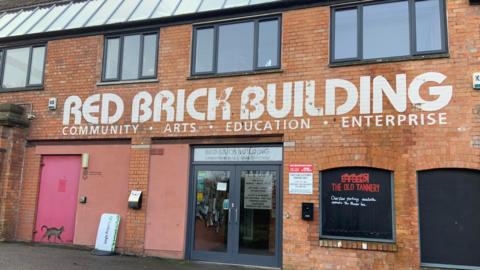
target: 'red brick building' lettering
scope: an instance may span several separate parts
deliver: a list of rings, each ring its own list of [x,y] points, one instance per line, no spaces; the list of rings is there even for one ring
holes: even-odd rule
[[[480,54],[480,7],[467,0],[330,1],[282,1],[92,0],[88,1],[17,1],[16,6],[1,6],[0,25],[0,239],[94,247],[101,215],[107,213],[121,217],[114,251],[127,254],[295,269],[418,269],[422,267],[480,268],[478,218],[480,178],[480,91],[479,64]],[[133,200],[132,191],[141,191],[140,204]],[[46,231],[61,232],[49,238]]]

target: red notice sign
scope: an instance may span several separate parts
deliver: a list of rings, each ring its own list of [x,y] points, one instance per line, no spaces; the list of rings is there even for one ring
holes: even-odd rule
[[[296,173],[313,173],[313,165],[311,164],[292,164],[290,165],[289,166],[289,172]]]
[[[289,194],[313,194],[313,164],[289,164]]]

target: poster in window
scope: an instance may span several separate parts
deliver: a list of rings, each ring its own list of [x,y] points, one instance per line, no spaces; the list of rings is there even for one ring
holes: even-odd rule
[[[361,167],[348,167],[322,171],[321,176],[321,236],[324,238],[355,239],[388,242],[393,242],[394,238],[393,226],[392,199],[392,172],[385,170]]]
[[[273,175],[268,173],[259,173],[255,174],[246,174],[244,184],[245,188],[244,195],[244,209],[259,209],[268,210],[272,209]]]

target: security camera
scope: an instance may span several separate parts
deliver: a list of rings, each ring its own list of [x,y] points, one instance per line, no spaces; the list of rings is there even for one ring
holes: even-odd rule
[[[37,117],[33,114],[29,113],[28,115],[27,113],[27,118],[28,120],[32,120],[36,118]]]

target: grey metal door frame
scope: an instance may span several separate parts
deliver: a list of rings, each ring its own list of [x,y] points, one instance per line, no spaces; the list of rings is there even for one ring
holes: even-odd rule
[[[280,209],[281,209],[281,194],[280,190],[282,189],[281,182],[281,165],[238,165],[234,167],[236,170],[234,182],[236,188],[235,190],[236,204],[239,208],[241,205],[240,201],[241,191],[241,172],[249,170],[272,171],[276,171],[276,178],[275,187],[276,185],[275,203],[276,207],[275,212],[275,256],[269,256],[241,254],[239,251],[240,221],[236,222],[235,235],[233,239],[235,242],[233,246],[234,248],[234,254],[236,258],[236,263],[241,264],[245,264],[245,262],[258,266],[280,267],[281,263],[280,259],[281,257],[281,223],[282,217]]]
[[[229,258],[231,258],[233,251],[233,244],[231,240],[233,236],[234,230],[232,223],[228,220],[227,247],[227,252],[197,251],[194,248],[195,227],[196,209],[196,197],[195,197],[197,186],[197,176],[199,171],[230,171],[229,188],[229,198],[230,202],[234,200],[233,195],[235,191],[235,185],[233,180],[235,176],[235,166],[211,165],[198,165],[194,167],[190,183],[191,191],[189,197],[190,197],[189,218],[190,219],[189,226],[189,232],[188,237],[190,240],[188,243],[188,248],[190,255],[190,259],[194,260],[211,261],[228,262]],[[231,217],[231,202],[229,208],[229,217]]]
[[[282,194],[283,190],[282,171],[282,162],[224,162],[224,164],[212,162],[198,162],[192,164],[191,169],[189,191],[189,200],[187,238],[186,258],[192,260],[217,262],[221,263],[250,265],[272,267],[280,267],[282,259],[282,222],[283,218],[282,211]],[[277,206],[275,210],[276,223],[275,236],[275,256],[252,255],[242,254],[239,253],[239,237],[240,233],[239,222],[240,217],[238,212],[240,205],[240,194],[241,184],[240,175],[242,170],[262,170],[277,171],[276,184],[275,205]],[[229,208],[231,219],[228,224],[228,237],[227,252],[220,252],[198,251],[194,251],[196,197],[196,181],[197,175],[199,170],[216,171],[230,171],[229,190],[230,203]],[[235,221],[235,211],[237,211],[237,218]]]

